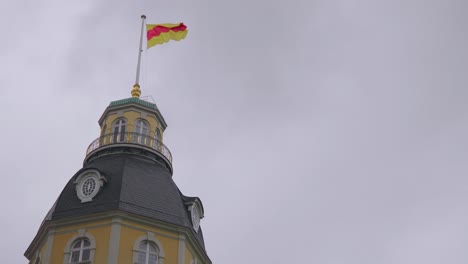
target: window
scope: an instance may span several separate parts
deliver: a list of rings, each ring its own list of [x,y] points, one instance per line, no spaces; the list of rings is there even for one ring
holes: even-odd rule
[[[191,218],[194,230],[196,231],[194,232],[198,232],[198,231],[200,224],[200,213],[199,209],[197,205],[197,203],[194,203],[191,210]]]
[[[141,134],[148,135],[149,133],[149,127],[148,123],[144,120],[140,119],[137,119],[135,125],[135,132]]]
[[[90,261],[91,253],[91,244],[89,240],[85,238],[78,238],[73,244],[71,251],[69,263],[80,263],[88,261]]]
[[[114,123],[113,128],[113,142],[123,142],[125,139],[125,135],[126,121],[123,119],[119,119]]]
[[[91,195],[95,191],[96,187],[96,180],[93,178],[87,178],[83,183],[82,188],[82,192],[85,197],[87,197]]]
[[[157,264],[158,262],[158,255],[159,251],[157,247],[154,243],[147,240],[143,240],[145,241],[140,242],[138,253],[138,259],[137,263],[140,264]]]
[[[59,263],[68,264],[89,264],[93,263],[93,261],[96,249],[96,242],[94,236],[86,231],[86,229],[79,229],[76,234],[68,241],[65,247],[64,254],[63,262]],[[56,263],[55,261],[52,262]]]
[[[138,119],[135,123],[135,128],[134,141],[135,141],[140,144],[147,145],[149,145],[149,126],[148,122],[142,119]]]
[[[145,235],[141,236],[135,240],[133,248],[133,264],[164,264],[165,260],[165,255],[164,250],[161,243],[154,233],[149,232]]]
[[[159,141],[161,141],[161,133],[159,129],[157,128],[156,127],[155,134],[155,138]]]
[[[155,142],[154,146],[156,149],[160,149],[161,143],[161,133],[159,129],[160,128],[156,128],[155,133]]]
[[[87,202],[91,202],[98,193],[103,186],[107,180],[98,170],[94,169],[88,169],[81,172],[76,178],[73,183],[75,184],[76,194],[78,198],[83,203]]]
[[[200,227],[200,218],[201,220],[204,216],[203,207],[201,201],[200,202],[199,198],[196,198],[191,201],[187,203],[188,207],[188,209],[191,213],[191,217],[193,228],[195,232],[198,232]]]

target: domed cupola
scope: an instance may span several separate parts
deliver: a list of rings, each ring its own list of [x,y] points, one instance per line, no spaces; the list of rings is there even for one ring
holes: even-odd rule
[[[114,101],[107,107],[98,122],[101,130],[100,137],[93,141],[89,146],[87,150],[84,165],[93,160],[99,157],[119,153],[126,153],[130,152],[136,155],[144,156],[160,162],[172,173],[172,156],[170,151],[163,143],[163,134],[167,126],[165,121],[155,103],[143,100],[137,97],[130,98]]]

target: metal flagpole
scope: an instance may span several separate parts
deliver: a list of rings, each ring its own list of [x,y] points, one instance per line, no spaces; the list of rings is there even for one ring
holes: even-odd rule
[[[144,26],[146,17],[147,16],[143,15],[141,17],[142,21],[139,47],[138,55],[138,59],[136,75],[136,79],[135,84],[131,92],[133,98],[134,97],[139,98],[141,94],[140,86],[139,83],[140,71],[141,59],[143,39]]]

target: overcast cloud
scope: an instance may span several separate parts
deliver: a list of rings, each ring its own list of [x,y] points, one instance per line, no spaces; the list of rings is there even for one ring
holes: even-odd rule
[[[401,0],[397,1],[360,0],[234,1],[58,1],[0,1],[0,63],[1,133],[0,171],[3,187],[0,193],[3,234],[0,243],[1,263],[27,263],[23,255],[45,215],[67,182],[82,165],[86,148],[99,134],[98,119],[110,101],[128,97],[134,80],[141,13],[146,14],[148,23],[183,22],[190,28],[186,40],[155,47],[144,53],[142,76],[142,95],[152,95],[168,124],[164,140],[174,156],[174,180],[185,195],[200,196],[206,209],[202,222],[207,250],[214,263],[225,264],[246,263],[389,264],[468,263],[468,88],[468,20],[468,1]]]

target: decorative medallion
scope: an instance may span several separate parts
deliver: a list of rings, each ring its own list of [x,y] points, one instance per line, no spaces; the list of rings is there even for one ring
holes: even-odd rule
[[[78,176],[74,182],[76,186],[76,190],[77,196],[81,201],[83,203],[87,202],[91,202],[94,197],[96,196],[106,180],[100,173],[100,172],[94,169],[90,169],[82,172]]]
[[[191,216],[193,227],[196,233],[198,231],[200,224],[200,211],[198,207],[197,203],[194,203],[191,210]]]

